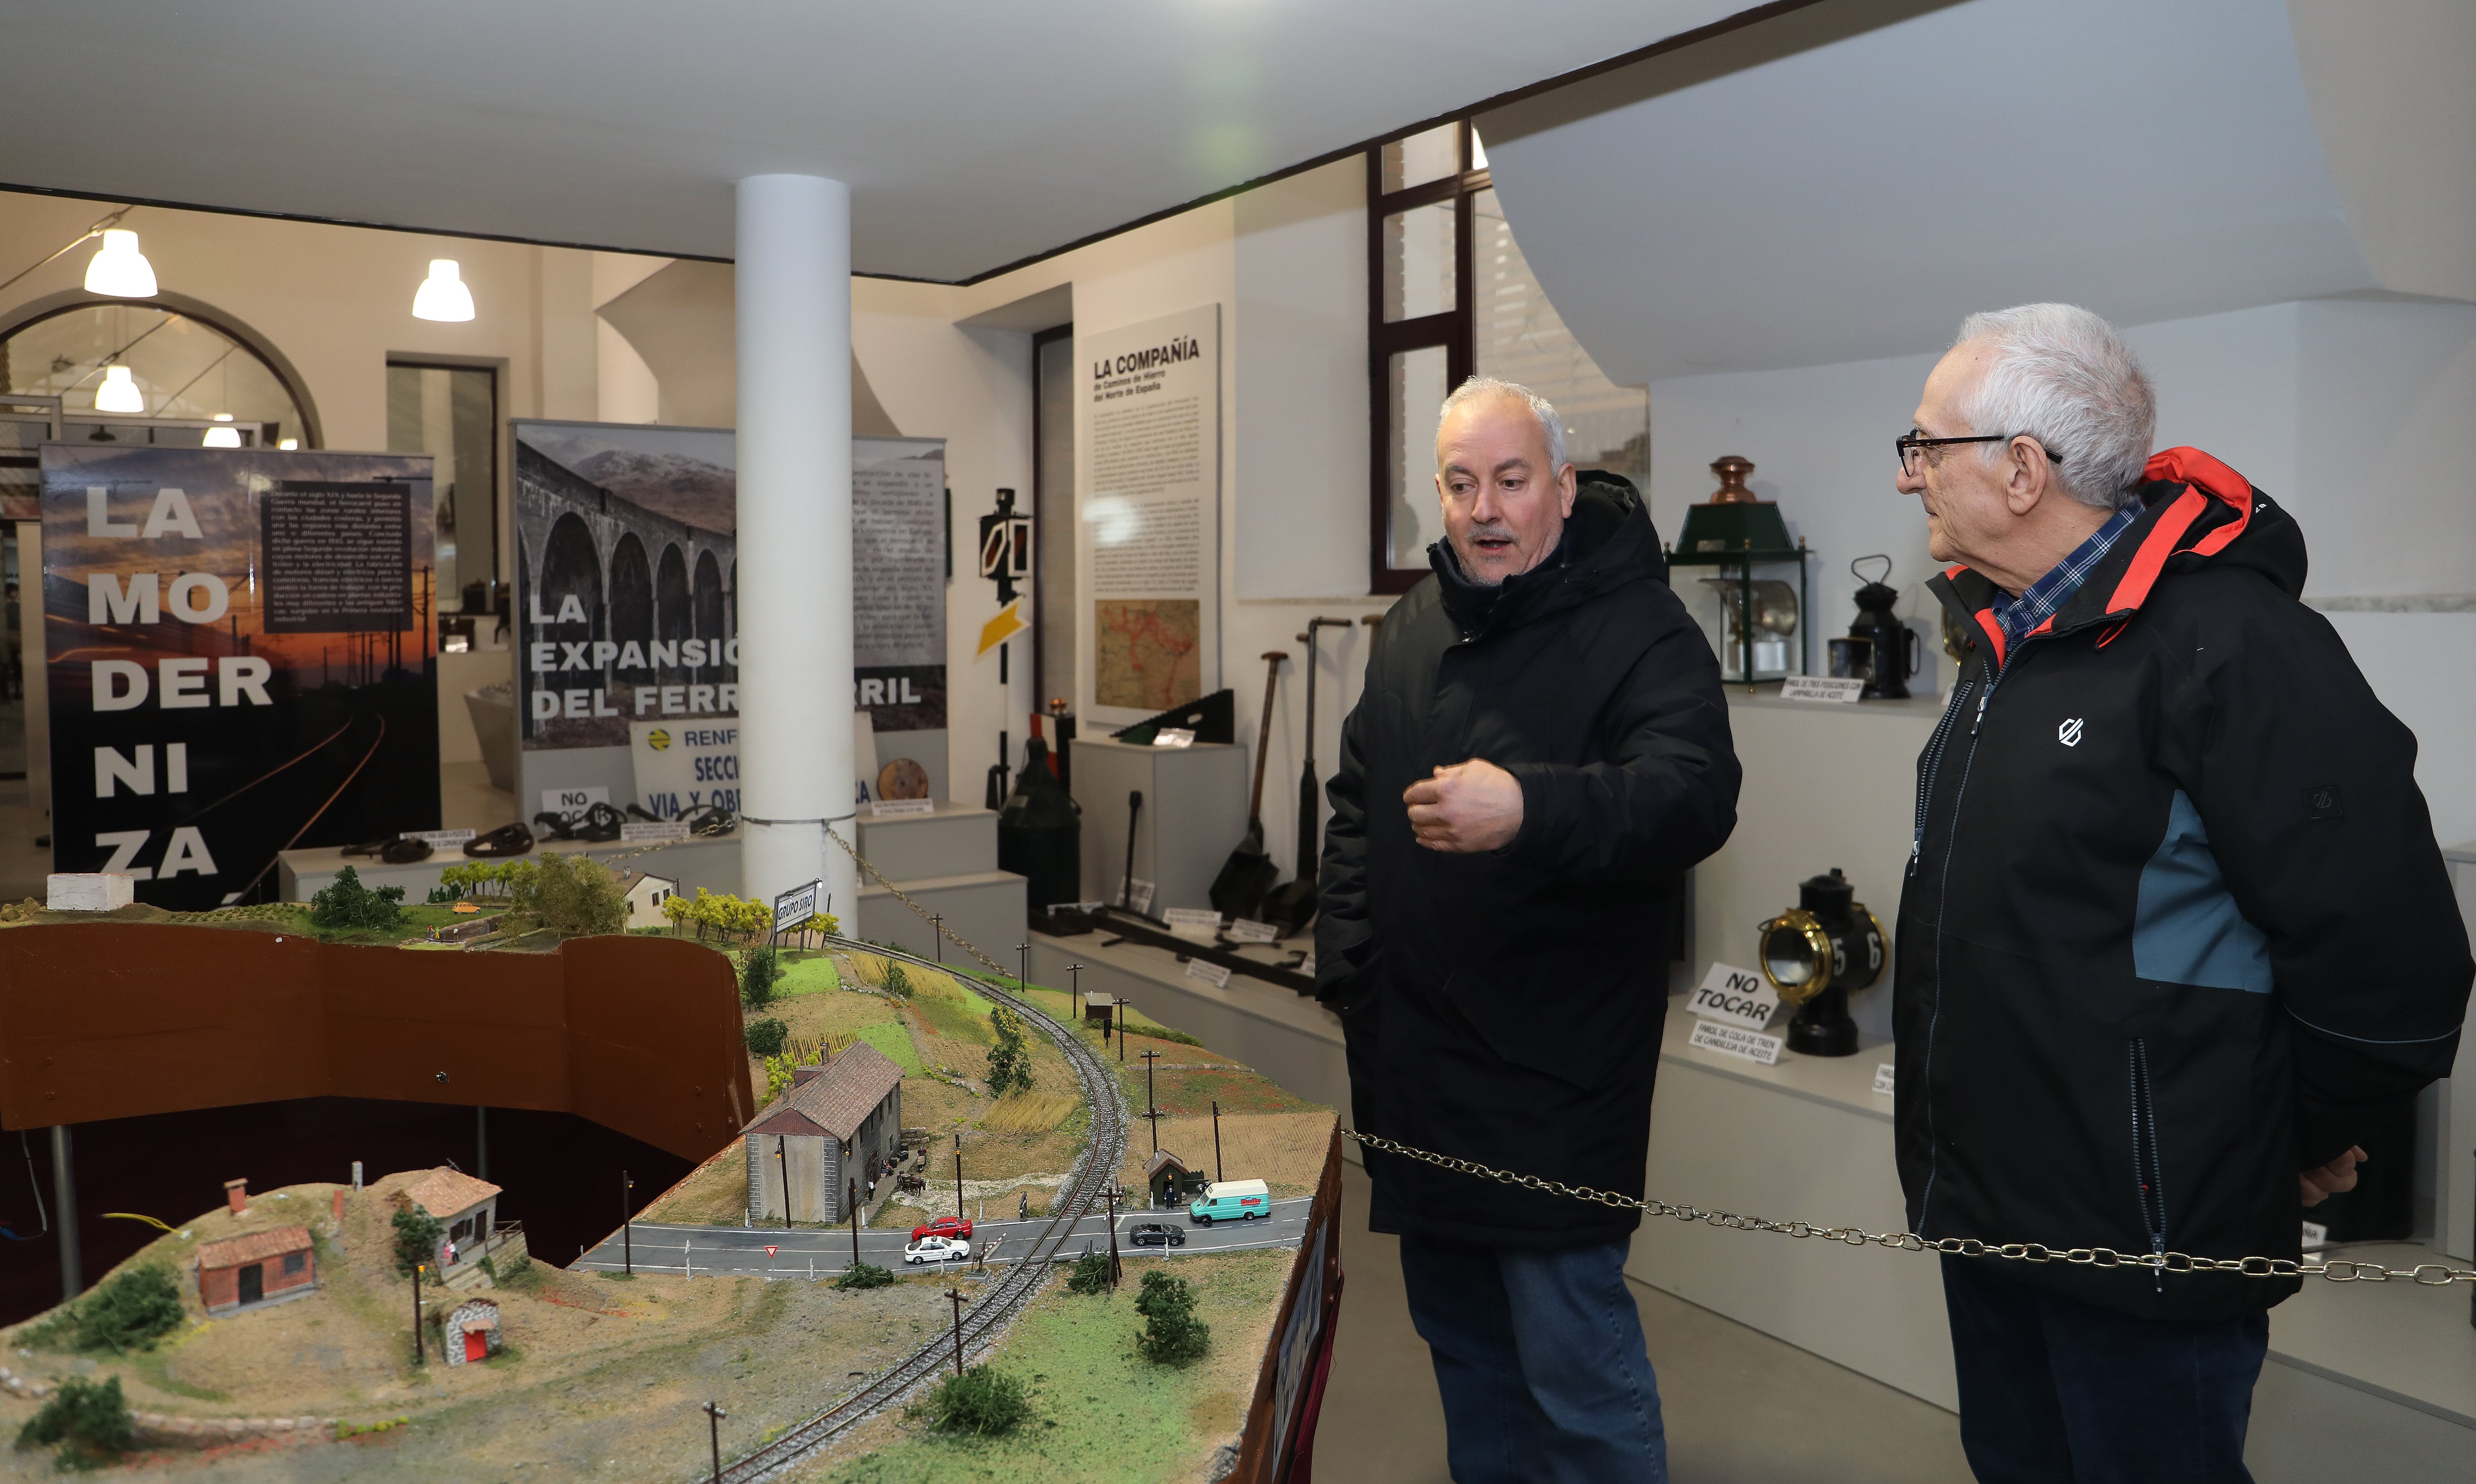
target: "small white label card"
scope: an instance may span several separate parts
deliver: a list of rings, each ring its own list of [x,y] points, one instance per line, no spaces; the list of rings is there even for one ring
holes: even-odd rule
[[[1229,937],[1235,942],[1269,944],[1278,942],[1279,932],[1274,925],[1253,920],[1240,918],[1233,921],[1227,930]]]
[[[1311,952],[1305,955],[1298,967],[1298,971],[1311,977],[1316,974],[1317,955]]]
[[[1210,984],[1217,988],[1226,987],[1232,973],[1228,968],[1198,958],[1190,958],[1185,965],[1185,977]]]
[[[2328,1246],[2329,1236],[2328,1229],[2325,1225],[2305,1220],[2301,1224],[2301,1245],[2307,1251]]]
[[[476,837],[477,831],[471,829],[413,831],[400,832],[399,838],[424,841],[435,850],[458,847]]]
[[[1806,676],[1790,676],[1784,680],[1780,696],[1785,700],[1844,704],[1855,704],[1860,700],[1865,681],[1859,679]]]
[[[889,818],[929,816],[936,812],[935,801],[928,799],[907,799],[904,800],[879,800],[871,802],[872,818]]]
[[[582,813],[594,804],[609,804],[609,788],[602,785],[575,788],[553,788],[541,790],[542,812],[563,815]]]
[[[1142,878],[1133,878],[1128,884],[1128,892],[1124,904],[1129,909],[1139,914],[1149,913],[1155,889],[1155,883]]]
[[[1893,1063],[1885,1062],[1878,1065],[1874,1073],[1871,1089],[1874,1094],[1887,1097],[1894,1095],[1894,1067]]]
[[[1737,1026],[1697,1019],[1689,1040],[1690,1046],[1767,1065],[1776,1064],[1783,1046],[1782,1039]]]
[[[1767,1027],[1780,1003],[1778,995],[1759,972],[1714,961],[1705,977],[1691,996],[1690,1006],[1696,1016],[1761,1030]]]
[[[691,837],[685,821],[656,822],[631,821],[623,824],[621,837],[624,842],[665,843],[685,841]]]
[[[1197,739],[1196,731],[1188,729],[1163,728],[1156,731],[1152,745],[1157,748],[1181,749],[1192,747]]]
[[[1208,941],[1220,930],[1221,917],[1218,911],[1210,908],[1167,908],[1161,916],[1172,930],[1183,936],[1196,937]]]

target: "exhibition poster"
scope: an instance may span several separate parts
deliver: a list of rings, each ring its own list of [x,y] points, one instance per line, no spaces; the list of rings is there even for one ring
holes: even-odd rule
[[[1077,337],[1081,413],[1078,565],[1091,593],[1089,713],[1098,724],[1128,724],[1219,688],[1218,582],[1220,564],[1221,400],[1217,304],[1131,326]]]
[[[571,815],[595,803],[636,805],[658,818],[674,819],[711,805],[739,808],[735,436],[730,430],[515,420],[515,523],[520,810]],[[944,772],[943,441],[866,438],[854,443],[855,705],[871,713],[882,755],[911,760],[942,787]]]
[[[41,450],[42,574],[54,802],[55,871],[130,873],[138,901],[186,911],[276,896],[279,851],[362,842],[439,826],[431,460],[428,457],[48,443]]]

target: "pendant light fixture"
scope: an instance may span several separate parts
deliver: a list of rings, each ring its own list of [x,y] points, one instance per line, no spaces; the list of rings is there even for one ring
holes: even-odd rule
[[[238,448],[243,446],[239,432],[231,413],[219,413],[214,415],[215,426],[206,431],[203,446],[212,448]]]
[[[140,415],[144,410],[144,398],[127,366],[115,364],[106,368],[105,380],[96,387],[94,405],[97,411]]]
[[[458,262],[453,260],[432,260],[429,265],[429,276],[417,289],[412,311],[415,317],[430,321],[452,322],[469,321],[475,318],[474,303],[468,287],[460,281]]]
[[[108,229],[103,232],[104,246],[89,261],[83,285],[90,293],[118,298],[152,298],[158,294],[157,279],[150,263],[139,250],[138,234],[127,229]]]

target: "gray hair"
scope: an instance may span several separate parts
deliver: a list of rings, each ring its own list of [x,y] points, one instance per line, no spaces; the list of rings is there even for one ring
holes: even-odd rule
[[[1487,396],[1505,396],[1525,403],[1538,422],[1548,446],[1551,478],[1569,462],[1565,429],[1554,407],[1546,399],[1521,383],[1473,374],[1447,397],[1440,408],[1440,423],[1463,404]]]
[[[2056,303],[2039,303],[1968,316],[1953,344],[1991,341],[1992,359],[1960,411],[1977,434],[2030,434],[2062,459],[2056,470],[2060,487],[2076,502],[2111,511],[2132,505],[2147,460],[2155,429],[2155,401],[2150,382],[2130,348],[2105,320],[2083,308]],[[2002,444],[1981,449],[1983,458],[2001,458]]]

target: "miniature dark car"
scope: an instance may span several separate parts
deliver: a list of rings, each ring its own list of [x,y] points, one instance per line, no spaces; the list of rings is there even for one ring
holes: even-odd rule
[[[973,1235],[974,1222],[968,1217],[944,1216],[932,1222],[915,1226],[910,1235],[914,1242],[929,1236],[969,1238]]]
[[[1184,1230],[1151,1223],[1134,1225],[1127,1234],[1129,1244],[1138,1247],[1182,1247],[1186,1240]]]

